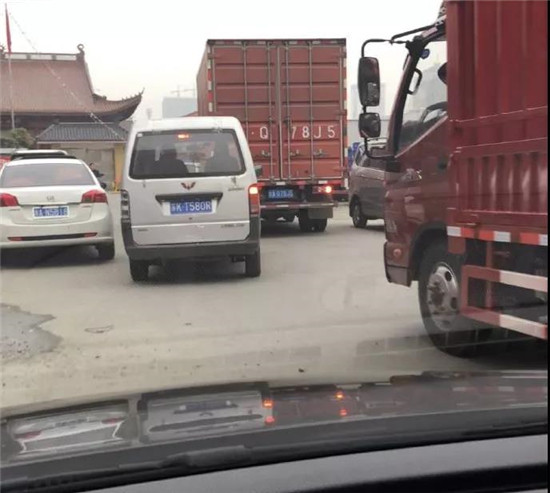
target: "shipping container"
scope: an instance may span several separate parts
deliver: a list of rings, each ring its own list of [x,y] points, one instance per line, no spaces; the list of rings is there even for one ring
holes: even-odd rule
[[[256,166],[260,167],[259,180],[262,185],[262,215],[274,218],[277,211],[288,216],[303,214],[306,231],[315,219],[325,220],[332,215],[331,187],[343,186],[346,163],[346,124],[346,45],[344,39],[301,39],[297,40],[209,40],[197,75],[198,111],[201,116],[234,116],[242,122]],[[270,192],[270,187],[278,187],[279,192]]]

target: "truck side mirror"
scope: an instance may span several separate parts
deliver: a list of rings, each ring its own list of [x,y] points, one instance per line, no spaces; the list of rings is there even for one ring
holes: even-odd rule
[[[364,138],[376,138],[380,137],[381,131],[381,119],[379,113],[362,113],[359,117],[359,131],[360,135]]]
[[[359,62],[358,75],[358,89],[360,101],[363,107],[370,106],[378,106],[380,103],[380,72],[378,59],[373,57],[361,57]]]

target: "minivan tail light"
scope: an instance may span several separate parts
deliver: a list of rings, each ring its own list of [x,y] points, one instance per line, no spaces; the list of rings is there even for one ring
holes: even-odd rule
[[[123,189],[121,190],[120,191],[120,196],[121,216],[121,220],[129,221],[130,219],[130,204],[129,195],[127,191]]]
[[[90,190],[82,195],[81,203],[107,203],[107,197],[106,193],[98,190]]]
[[[260,192],[259,187],[255,184],[250,185],[248,191],[249,199],[250,215],[260,215]]]
[[[7,193],[1,193],[0,196],[0,207],[9,207],[18,206],[19,204],[17,199],[14,195]]]

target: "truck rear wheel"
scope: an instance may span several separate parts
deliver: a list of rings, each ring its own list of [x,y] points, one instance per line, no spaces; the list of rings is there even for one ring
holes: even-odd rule
[[[313,221],[309,218],[307,214],[302,213],[298,215],[299,223],[299,227],[302,232],[311,232],[313,228]]]
[[[430,246],[425,252],[420,267],[418,287],[419,293],[419,302],[424,325],[431,340],[438,349],[448,354],[459,357],[468,357],[477,356],[482,353],[482,349],[487,347],[485,343],[491,334],[491,329],[477,328],[474,322],[460,315],[460,275],[461,263],[458,257],[448,253],[446,243],[442,241]]]
[[[328,221],[327,219],[314,219],[316,220],[312,220],[313,226],[313,231],[316,232],[323,232],[325,231],[327,227]]]

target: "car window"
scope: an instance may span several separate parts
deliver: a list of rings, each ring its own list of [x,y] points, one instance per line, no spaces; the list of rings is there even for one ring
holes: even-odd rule
[[[137,134],[135,141],[130,167],[130,177],[141,179],[145,178],[150,179],[170,177],[177,178],[196,176],[232,175],[244,172],[244,161],[238,145],[235,133],[230,131],[183,130],[148,133],[144,132]]]
[[[19,164],[5,167],[0,179],[0,188],[28,187],[66,186],[87,185],[95,185],[95,181],[84,163],[61,163],[49,162],[47,163]]]

